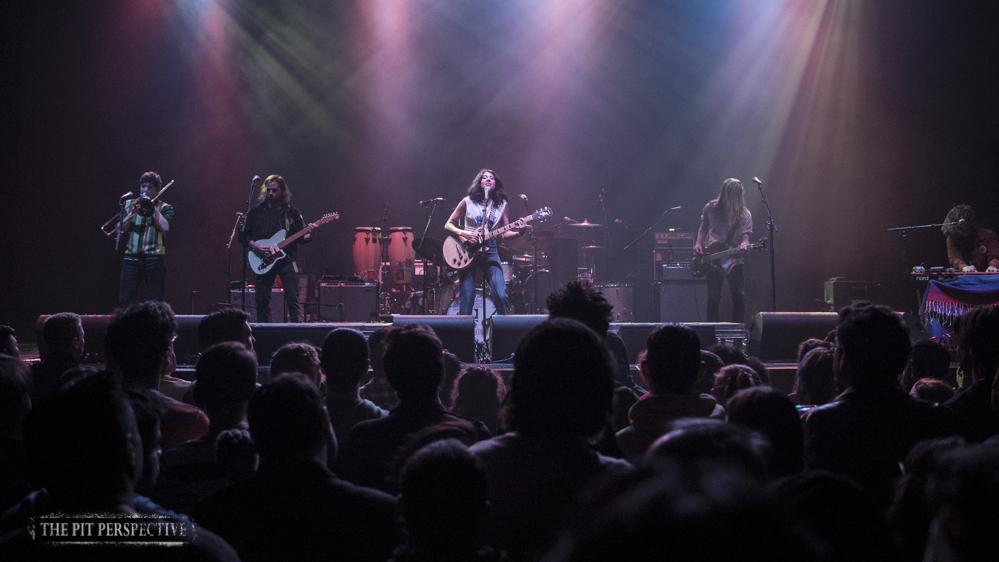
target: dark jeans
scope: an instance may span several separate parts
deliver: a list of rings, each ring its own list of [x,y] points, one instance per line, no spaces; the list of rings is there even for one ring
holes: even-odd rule
[[[720,315],[719,310],[723,281],[727,278],[733,305],[732,322],[739,323],[745,323],[745,284],[743,264],[739,264],[734,266],[727,276],[720,271],[712,268],[707,271],[707,321],[712,322],[719,322]]]
[[[272,321],[270,317],[270,310],[271,292],[277,276],[281,278],[286,307],[292,323],[298,323],[302,321],[302,316],[299,298],[299,285],[298,274],[293,263],[287,259],[283,259],[264,275],[257,275],[256,280],[255,297],[257,309],[257,322],[263,323]],[[285,318],[281,318],[278,322],[283,322]]]
[[[512,307],[508,298],[502,269],[496,246],[492,245],[484,250],[481,254],[476,257],[472,265],[460,272],[459,277],[459,315],[472,315],[476,292],[474,270],[483,269],[491,288],[491,295],[497,314],[504,315],[512,313]]]
[[[141,281],[145,281],[148,293],[148,299],[154,301],[164,301],[165,287],[165,256],[159,256],[153,257],[140,254],[134,257],[128,256],[124,258],[121,271],[118,307],[123,307],[133,302]]]

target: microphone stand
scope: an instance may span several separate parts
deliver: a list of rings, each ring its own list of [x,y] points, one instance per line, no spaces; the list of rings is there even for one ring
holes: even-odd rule
[[[636,238],[624,247],[621,251],[625,251],[627,250],[636,243],[643,238],[654,228],[667,216],[672,212],[679,210],[679,207],[675,207],[668,209],[653,223],[643,232]]]
[[[531,265],[529,278],[534,282],[531,288],[532,295],[530,305],[530,313],[537,314],[538,309],[537,304],[538,285],[537,272],[537,237],[535,225],[533,223],[530,227],[532,264]],[[521,196],[522,200],[529,213],[531,208],[526,196]]]
[[[427,260],[423,251],[423,245],[434,214],[439,201],[435,200],[424,204],[426,216],[426,223],[421,236],[419,243],[416,247],[419,251],[423,264],[423,313],[428,315],[429,298],[428,286],[434,287],[434,309],[429,314],[437,314],[437,292],[438,285],[436,263],[433,265],[434,269],[432,284],[428,273]]]
[[[252,206],[252,202],[253,196],[257,188],[257,183],[260,179],[259,176],[254,176],[251,180],[251,185],[247,201],[247,209],[245,213],[239,220],[240,241],[242,245],[242,239],[245,232],[247,218]],[[242,256],[241,297],[241,310],[246,311],[246,284],[247,275],[246,271],[248,263],[248,247],[242,248]]]
[[[902,246],[901,250],[902,254],[903,278],[909,275],[909,269],[906,249],[907,231],[911,230],[938,227],[957,225],[961,222],[956,220],[955,222],[932,224],[905,226],[900,227],[888,228],[887,231],[900,231],[902,238]]]
[[[764,204],[768,214],[768,219],[767,224],[769,232],[770,250],[769,248],[770,257],[772,292],[772,311],[777,312],[777,297],[775,277],[774,233],[778,231],[769,203],[768,198],[763,188],[763,182],[755,181],[757,184]]]
[[[239,228],[244,216],[243,212],[237,212],[237,217],[232,231],[230,237],[226,246],[228,254],[227,265],[227,286],[225,290],[227,305],[231,305],[230,291],[231,289],[231,261],[232,253],[231,248],[233,240]]]
[[[604,225],[604,267],[609,270],[611,255],[610,251],[611,247],[611,235],[610,224],[606,210],[605,203],[603,197],[603,189],[598,196],[599,201],[603,217]],[[597,284],[598,282],[596,268],[595,257],[591,251],[591,263],[594,267],[592,283]],[[603,279],[607,279],[605,271]]]

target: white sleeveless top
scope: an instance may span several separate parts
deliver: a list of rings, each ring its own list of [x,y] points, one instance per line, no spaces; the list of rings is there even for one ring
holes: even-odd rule
[[[488,230],[495,230],[505,212],[507,203],[505,200],[497,207],[489,205],[490,200],[488,199],[482,204],[478,204],[471,200],[467,195],[464,199],[466,209],[464,220],[465,230],[471,231],[483,225],[487,218],[491,218],[487,227]]]

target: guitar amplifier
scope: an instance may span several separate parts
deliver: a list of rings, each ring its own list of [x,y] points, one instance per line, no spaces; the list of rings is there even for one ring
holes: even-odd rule
[[[282,288],[274,287],[272,293],[270,304],[270,316],[272,322],[286,322],[286,310],[283,292]],[[253,323],[257,322],[257,312],[255,287],[248,286],[246,292],[246,311],[249,316],[249,322]],[[237,289],[232,289],[230,292],[230,305],[239,308],[242,303],[242,291]]]
[[[378,319],[377,285],[372,283],[322,283],[318,285],[319,320],[325,322],[366,322]]]
[[[653,262],[654,280],[659,281],[677,279],[693,279],[689,274],[689,263],[693,252],[693,248],[697,233],[691,232],[684,232],[668,231],[655,233],[655,247],[653,251]],[[686,270],[686,278],[682,270]]]

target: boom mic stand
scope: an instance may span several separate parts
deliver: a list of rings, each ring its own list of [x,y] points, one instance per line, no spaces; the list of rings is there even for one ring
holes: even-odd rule
[[[767,224],[769,232],[770,250],[769,248],[770,257],[772,292],[772,311],[777,312],[777,297],[775,277],[775,270],[774,233],[778,231],[769,203],[768,198],[763,188],[763,184],[758,178],[754,177],[753,180],[758,186],[762,199],[768,214],[768,219]]]
[[[257,174],[251,179],[251,185],[247,201],[247,209],[245,213],[239,220],[240,225],[239,230],[241,237],[245,232],[246,221],[252,205],[253,196],[256,191],[258,183],[261,179]],[[247,275],[246,271],[248,263],[248,248],[243,248],[242,255],[243,257],[241,283],[241,308],[245,313],[246,309],[246,281]]]

